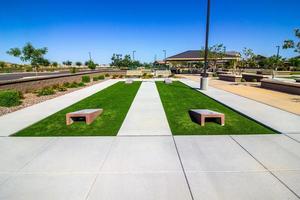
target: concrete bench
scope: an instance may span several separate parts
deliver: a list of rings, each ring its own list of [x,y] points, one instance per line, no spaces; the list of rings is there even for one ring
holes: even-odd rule
[[[285,82],[277,80],[269,79],[263,79],[261,82],[261,87],[264,88],[273,90],[288,93],[293,94],[300,95],[300,84],[298,83],[293,83]]]
[[[172,83],[172,79],[166,78],[164,81],[165,84],[171,84]]]
[[[66,116],[66,125],[70,125],[75,121],[81,121],[79,120],[84,119],[87,125],[91,124],[103,111],[103,109],[83,109],[85,110],[80,110],[75,112],[67,113]]]
[[[189,111],[190,117],[191,117],[193,121],[203,126],[205,125],[205,121],[208,117],[209,118],[217,119],[217,120],[223,127],[225,124],[225,115],[222,113],[216,112],[211,110],[203,109],[192,109],[190,110]]]
[[[242,77],[245,81],[250,82],[254,82],[252,81],[256,80],[256,82],[261,82],[262,79],[267,79],[268,77],[268,76],[257,74],[250,74],[245,73],[241,75],[243,76]]]
[[[241,82],[242,76],[238,75],[221,74],[219,76],[220,81],[221,80],[233,82]]]
[[[125,84],[132,84],[133,82],[133,80],[131,79],[126,79],[125,82]]]

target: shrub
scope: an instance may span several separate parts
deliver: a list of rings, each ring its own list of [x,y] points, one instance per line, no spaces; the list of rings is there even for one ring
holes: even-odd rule
[[[119,76],[117,75],[113,75],[113,77],[111,78],[115,79]]]
[[[40,96],[44,96],[51,95],[55,94],[55,90],[51,87],[45,87],[37,91],[37,95]]]
[[[120,75],[117,77],[122,78],[123,78],[123,75]]]
[[[105,79],[104,75],[99,75],[98,78],[100,80],[104,80]]]
[[[98,81],[100,79],[97,77],[93,77],[93,81]]]
[[[257,82],[257,79],[252,79],[252,82]]]
[[[82,82],[81,82],[77,84],[79,86],[77,87],[82,87],[86,85]]]
[[[109,77],[111,76],[107,73],[106,72],[105,77]]]
[[[242,77],[241,82],[245,82],[247,81],[243,78]]]
[[[163,78],[163,76],[162,75],[158,75],[158,78]]]
[[[58,84],[54,84],[53,86],[52,84],[52,89],[56,90],[61,86]]]
[[[70,73],[74,73],[73,74],[77,72],[78,70],[77,71],[76,67],[72,67],[71,69],[70,67]]]
[[[78,83],[74,81],[75,82],[69,83],[71,84],[67,87],[70,88],[75,88],[79,87]]]
[[[89,83],[91,81],[90,76],[82,76],[82,82],[87,83]]]
[[[22,93],[18,91],[14,90],[4,90],[0,91],[0,106],[6,107],[10,107],[19,105],[21,104],[21,100],[23,97]]]
[[[69,82],[64,82],[63,85],[63,87],[69,88],[70,84]]]
[[[59,88],[58,86],[57,91],[64,92],[62,91],[67,91],[67,88],[65,86],[61,85],[59,85]]]

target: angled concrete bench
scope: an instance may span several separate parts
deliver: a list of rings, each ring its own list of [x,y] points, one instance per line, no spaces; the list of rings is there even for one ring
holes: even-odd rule
[[[205,120],[208,118],[212,118],[217,119],[217,120],[223,127],[225,124],[225,115],[222,113],[216,112],[211,110],[203,109],[192,109],[190,110],[189,111],[190,117],[191,117],[193,121],[203,126],[205,125]]]
[[[126,79],[125,82],[125,84],[132,84],[133,82],[133,80],[131,79]]]
[[[164,81],[165,84],[171,84],[172,83],[172,79],[168,78],[167,77]]]
[[[88,125],[92,123],[103,111],[103,109],[83,109],[85,110],[80,110],[75,112],[67,113],[66,116],[66,123],[67,125],[71,125],[74,121],[79,120],[83,118]]]

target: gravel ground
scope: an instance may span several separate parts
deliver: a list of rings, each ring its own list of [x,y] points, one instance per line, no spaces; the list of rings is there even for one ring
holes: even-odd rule
[[[64,95],[89,86],[102,82],[100,81],[96,81],[98,82],[93,82],[86,84],[86,86],[78,88],[70,88],[66,91],[62,92],[57,92],[53,95],[44,96],[40,96],[40,97],[33,93],[28,93],[24,94],[24,98],[21,105],[12,107],[1,107],[0,105],[0,116],[22,109],[42,102],[47,100],[55,98],[59,96]]]

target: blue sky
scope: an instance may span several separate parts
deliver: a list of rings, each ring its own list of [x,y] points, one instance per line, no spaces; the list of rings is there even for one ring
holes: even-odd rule
[[[54,0],[36,1],[32,0],[24,1],[6,1],[2,0],[0,10],[0,60],[13,61],[18,61],[5,53],[10,47],[20,47],[29,41],[38,47],[49,47],[49,52],[46,57],[59,62],[66,60],[79,61],[84,61],[88,59],[88,51],[92,52],[93,59],[99,63],[109,63],[112,53],[130,54],[132,50],[136,50],[136,58],[142,61],[153,61],[155,54],[159,60],[163,58],[163,49],[166,49],[169,56],[187,50],[200,49],[204,44],[206,0],[187,0],[183,1],[173,0],[146,0],[142,1],[134,0],[96,0],[74,1]],[[283,40],[293,37],[293,30],[300,27],[300,14],[299,10],[300,0],[226,0],[212,0],[212,11],[210,44],[222,43],[230,50],[240,51],[245,47],[252,48],[256,53],[270,56],[276,53],[275,45],[281,45]],[[291,51],[282,50],[282,56],[289,56],[296,55]]]

